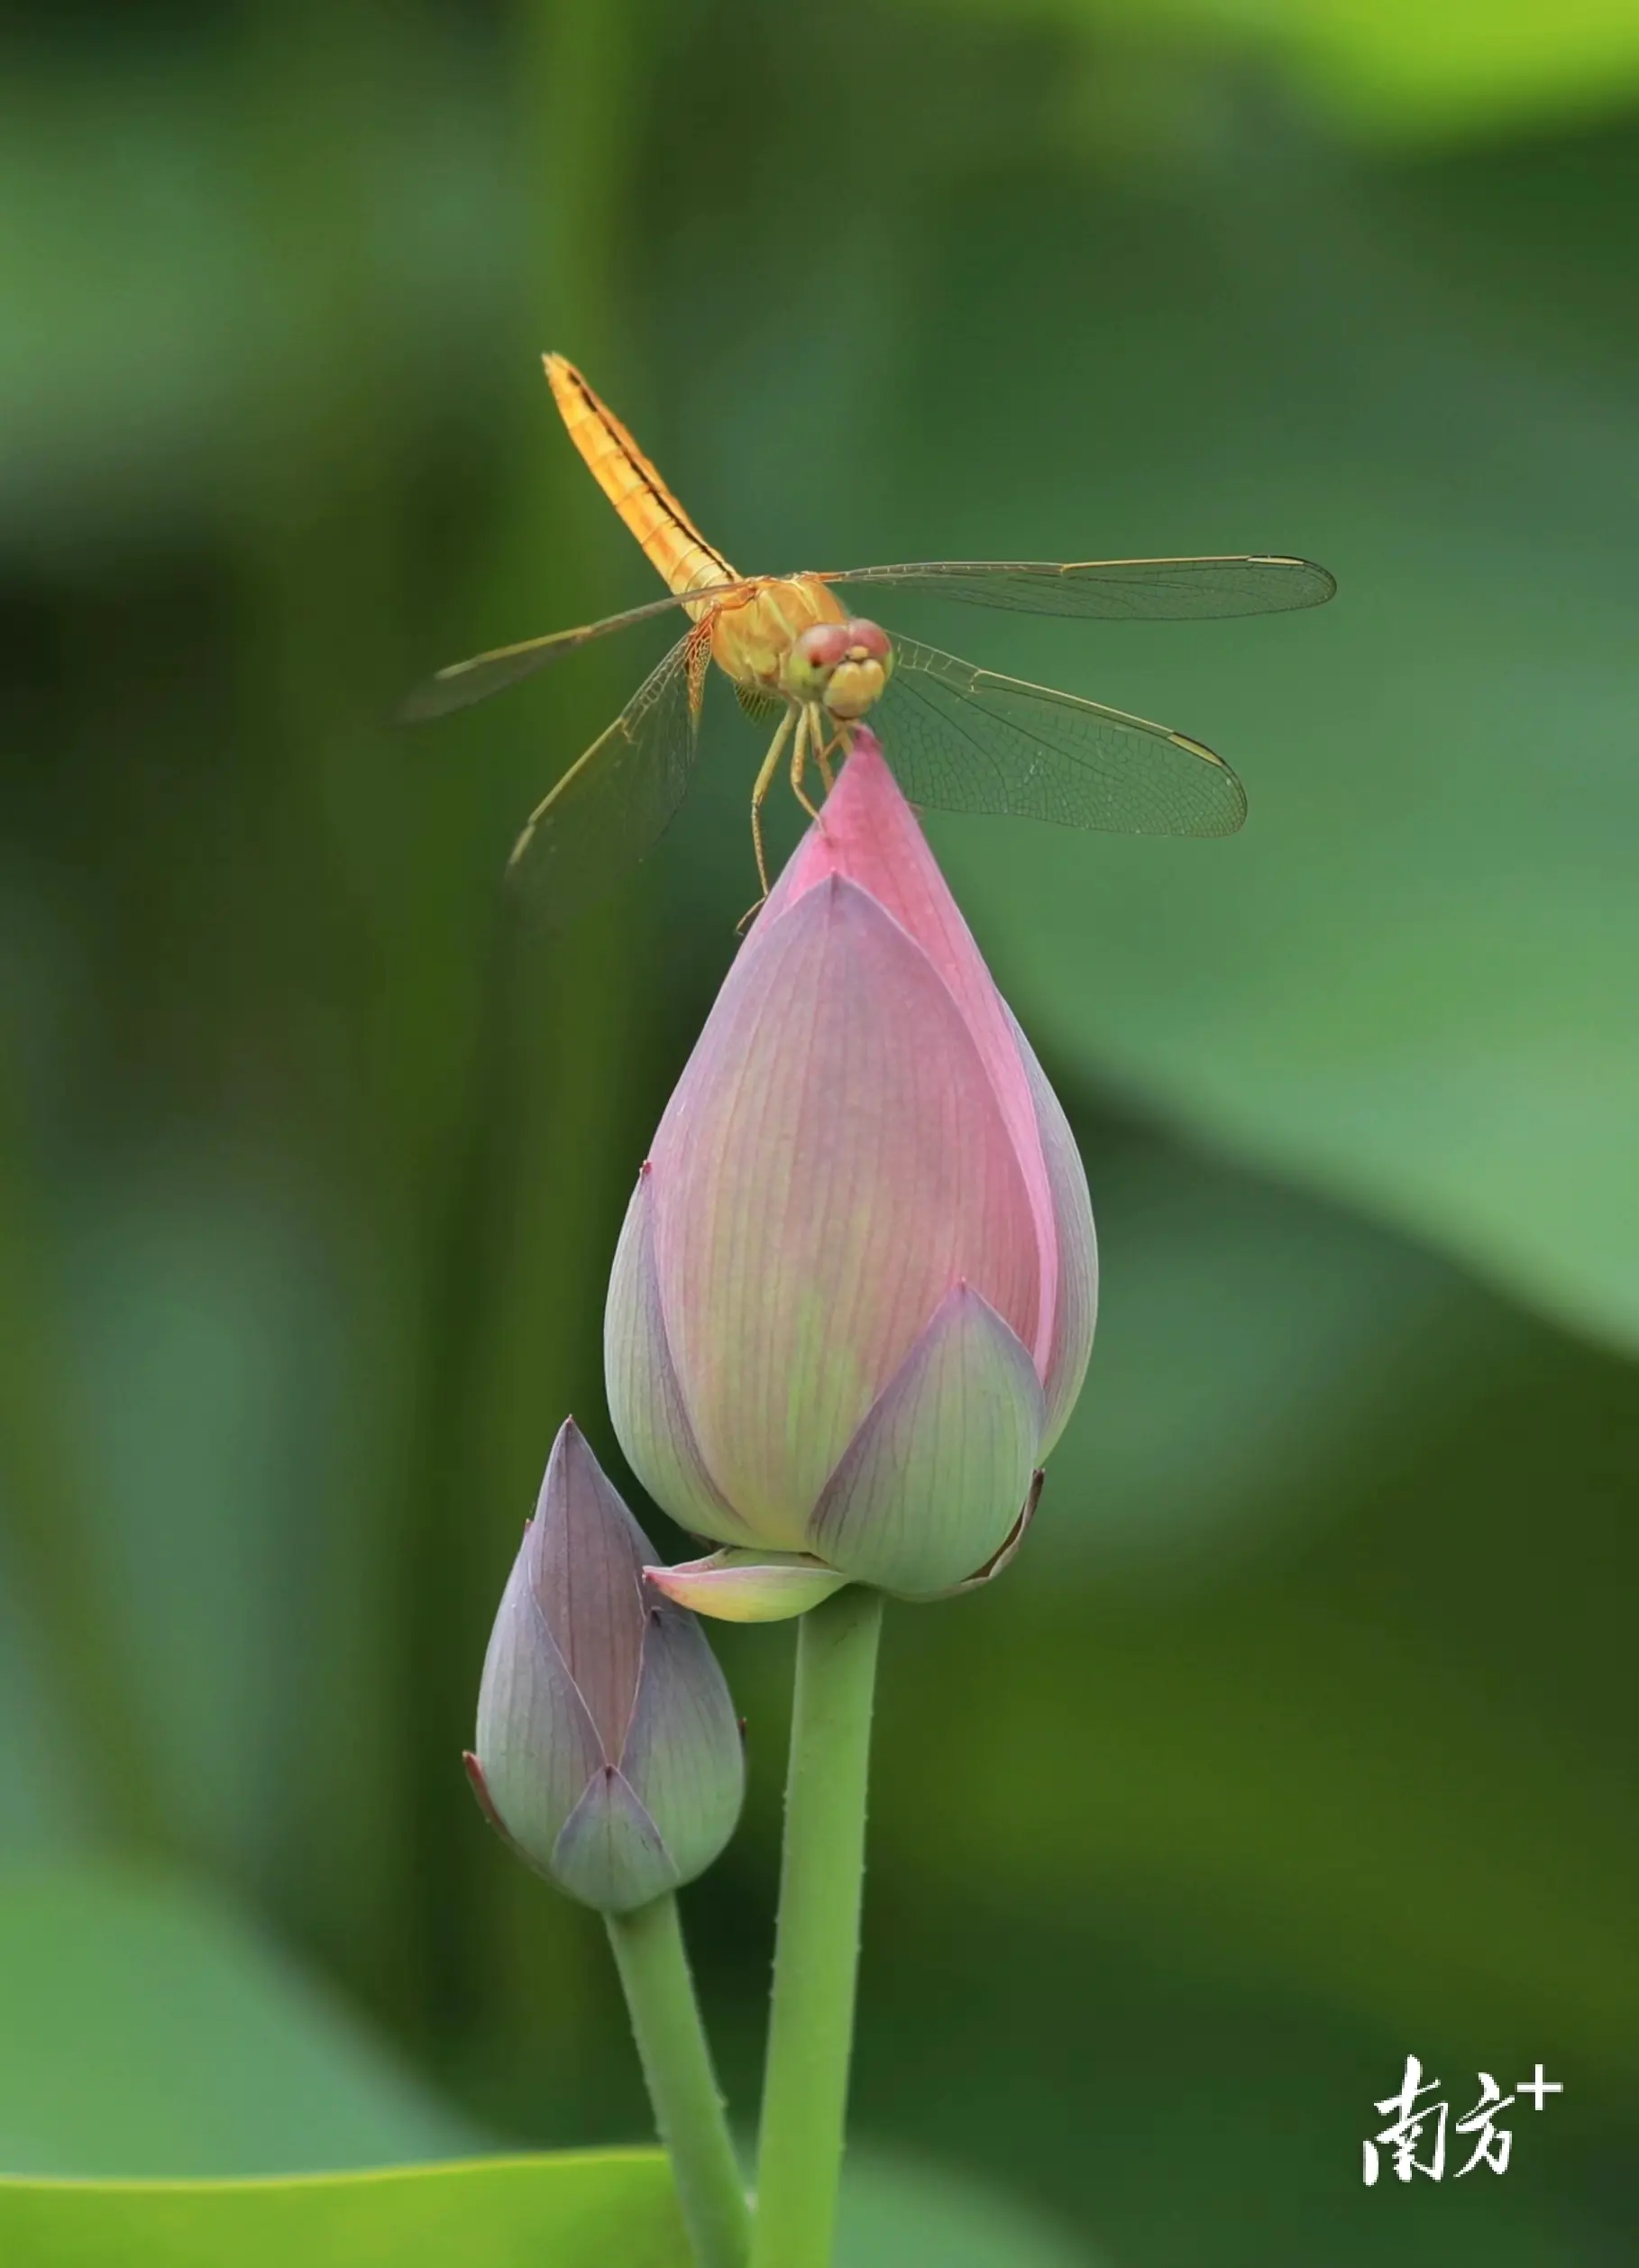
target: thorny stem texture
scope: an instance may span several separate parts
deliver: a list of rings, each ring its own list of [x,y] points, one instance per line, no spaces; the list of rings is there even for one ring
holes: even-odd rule
[[[698,2268],[746,2268],[749,2242],[749,2214],[696,2000],[674,1895],[669,1893],[630,1912],[606,1917],[661,2142],[670,2155],[682,2217]]]

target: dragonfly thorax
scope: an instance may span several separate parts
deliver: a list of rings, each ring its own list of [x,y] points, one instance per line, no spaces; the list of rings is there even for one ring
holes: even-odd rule
[[[780,697],[801,708],[820,704],[843,723],[863,716],[880,696],[892,669],[892,648],[885,633],[873,623],[848,617],[829,587],[818,576],[801,575],[758,581],[745,596],[725,599],[711,615],[711,647],[715,660],[746,694]]]

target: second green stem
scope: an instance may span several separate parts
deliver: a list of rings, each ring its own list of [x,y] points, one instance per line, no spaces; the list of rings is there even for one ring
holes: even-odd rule
[[[883,1600],[878,1592],[851,1586],[801,1618],[800,1629],[770,2033],[760,2139],[752,2268],[830,2268],[852,2043],[863,1882],[869,1740]]]
[[[693,1991],[674,1895],[667,1894],[631,1912],[606,1918],[661,2139],[670,2155],[682,2217],[698,2268],[745,2268],[749,2241],[748,2209]]]

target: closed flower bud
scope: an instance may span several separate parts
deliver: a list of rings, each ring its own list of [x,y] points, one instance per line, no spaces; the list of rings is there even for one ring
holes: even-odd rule
[[[846,1580],[924,1598],[961,1587],[1004,1564],[1033,1496],[1032,1476],[1069,1416],[1088,1362],[1095,1310],[1096,1252],[1085,1175],[1062,1110],[998,992],[875,742],[862,729],[838,783],[747,936],[664,1115],[632,1201],[616,1258],[605,1329],[609,1409],[625,1452],[650,1493],[683,1527],[729,1549],[662,1580],[699,1611],[760,1619],[799,1611]]]
[[[727,1686],[697,1620],[645,1585],[643,1569],[654,1551],[572,1421],[562,1427],[494,1624],[481,1683],[475,1752],[466,1765],[485,1813],[529,1864],[581,1901],[608,1914],[627,1911],[695,1878],[720,1853],[737,1822],[745,1786],[742,1746]]]

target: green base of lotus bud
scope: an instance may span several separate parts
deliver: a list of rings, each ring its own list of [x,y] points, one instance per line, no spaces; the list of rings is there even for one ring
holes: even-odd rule
[[[794,1618],[810,1611],[854,1580],[811,1554],[760,1552],[730,1547],[691,1562],[644,1568],[645,1578],[665,1596],[700,1616],[741,1623],[767,1623]],[[915,1604],[956,1597],[988,1584],[1012,1563],[1033,1519],[1045,1476],[1037,1470],[1014,1527],[990,1559],[964,1580],[934,1592],[890,1594]]]

